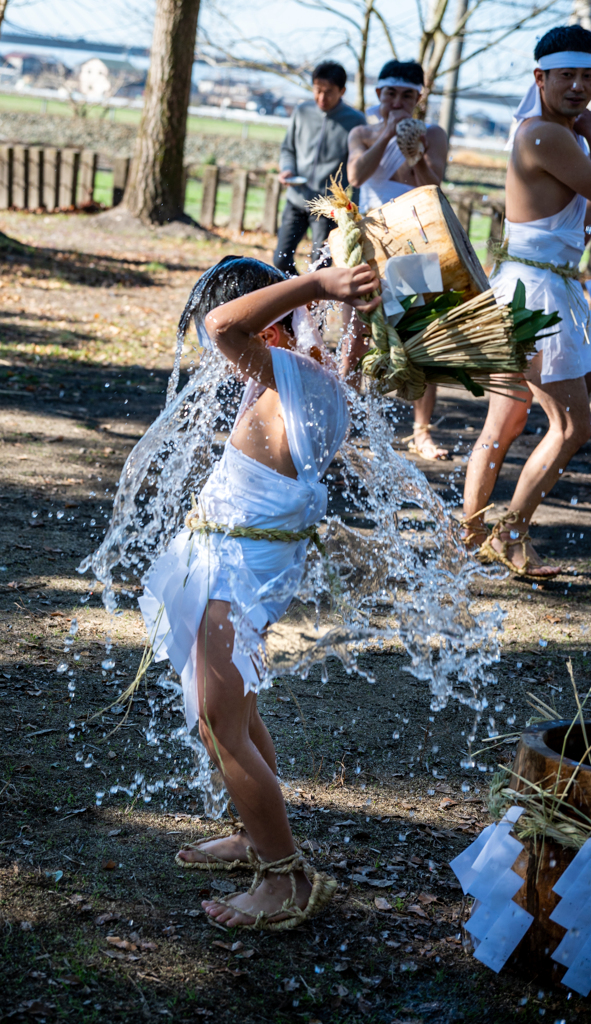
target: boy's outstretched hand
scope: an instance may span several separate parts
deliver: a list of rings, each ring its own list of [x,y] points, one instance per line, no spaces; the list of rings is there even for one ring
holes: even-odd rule
[[[372,312],[382,301],[380,294],[370,298],[371,293],[380,290],[380,281],[378,275],[368,264],[362,264],[352,268],[341,268],[331,267],[322,269],[316,272],[322,293],[319,298],[336,300],[345,302],[364,313]]]

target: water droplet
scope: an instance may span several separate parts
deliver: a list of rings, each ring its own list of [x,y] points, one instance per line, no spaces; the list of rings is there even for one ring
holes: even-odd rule
[[[68,665],[67,662],[63,661],[58,664],[58,665],[56,669],[57,674],[61,674],[65,673],[68,669]]]
[[[102,661],[101,666],[103,670],[108,671],[115,668],[115,661],[109,658]]]

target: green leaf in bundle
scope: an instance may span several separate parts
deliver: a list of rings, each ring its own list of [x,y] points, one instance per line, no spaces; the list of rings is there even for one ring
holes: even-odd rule
[[[529,312],[530,316],[516,327],[512,333],[513,341],[520,343],[535,339],[541,331],[547,331],[547,328],[556,326],[562,319],[557,312],[552,312],[547,314],[539,310]]]
[[[525,309],[526,294],[525,287],[522,281],[518,279],[511,304],[511,308],[514,314],[521,310]]]
[[[416,309],[410,309],[395,326],[403,341],[427,328],[431,323],[462,303],[463,293],[458,291],[449,291],[439,294],[436,298]],[[401,304],[405,305],[406,300],[401,300]]]
[[[484,389],[479,384],[474,381],[466,371],[460,368],[452,368],[444,366],[438,368],[438,373],[447,374],[456,379],[467,390],[476,397],[483,397],[485,393]]]

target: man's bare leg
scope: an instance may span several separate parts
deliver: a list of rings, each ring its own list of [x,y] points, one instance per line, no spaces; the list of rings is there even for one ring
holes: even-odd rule
[[[491,394],[485,424],[468,460],[464,493],[465,540],[470,548],[479,547],[488,534],[484,525],[484,515],[480,512],[488,505],[501,467],[510,446],[522,432],[527,422],[528,411],[532,401],[532,392],[514,392],[518,401],[507,395]]]
[[[245,828],[229,836],[215,839],[205,843],[201,843],[197,849],[182,849],[179,853],[179,858],[188,863],[205,863],[213,858],[231,863],[236,860],[246,860],[246,850],[248,846],[253,846],[253,841]],[[275,752],[269,732],[259,714],[255,695],[251,707],[251,713],[249,723],[249,731],[250,739],[275,775],[277,770]]]
[[[515,533],[523,534],[527,532],[532,517],[539,504],[550,491],[573,456],[591,438],[591,420],[587,382],[584,377],[541,385],[539,377],[541,359],[537,357],[528,376],[529,386],[535,398],[539,401],[549,420],[549,429],[530,456],[522,470],[508,512],[520,512],[519,521],[512,527],[500,532],[499,539],[492,543],[499,551],[503,541],[515,540]],[[527,543],[525,555],[519,543],[510,548],[509,556],[518,568],[523,565],[525,557],[529,559],[528,572],[543,576],[557,575],[560,569],[543,565],[531,544]]]
[[[226,787],[245,825],[251,844],[260,858],[267,862],[283,859],[296,852],[295,845],[287,817],[286,808],[274,771],[251,738],[252,712],[255,696],[249,693],[245,698],[243,679],[232,662],[234,630],[228,619],[229,603],[212,600],[199,629],[197,674],[200,715],[200,735],[210,755],[222,772]],[[245,893],[232,898],[232,906],[228,907],[213,901],[203,901],[205,912],[227,927],[251,923],[259,911],[277,912],[285,899],[291,894],[291,882],[289,876],[269,874],[252,895]],[[310,884],[303,872],[298,872],[296,898],[299,907],[305,907],[311,890]],[[255,734],[261,736],[261,726],[255,718]],[[265,736],[261,745],[267,745]],[[206,648],[207,662],[203,656]]]
[[[437,446],[430,436],[430,423],[436,402],[437,390],[436,385],[430,384],[422,397],[413,403],[414,415],[413,433],[415,450],[421,457],[427,460],[438,460],[447,458],[449,454],[448,450]]]

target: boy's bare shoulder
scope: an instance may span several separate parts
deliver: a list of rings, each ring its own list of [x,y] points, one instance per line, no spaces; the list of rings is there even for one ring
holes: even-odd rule
[[[368,125],[364,123],[353,128],[349,134],[349,140],[352,142],[371,145],[375,141],[377,136],[379,133],[378,126]]]

